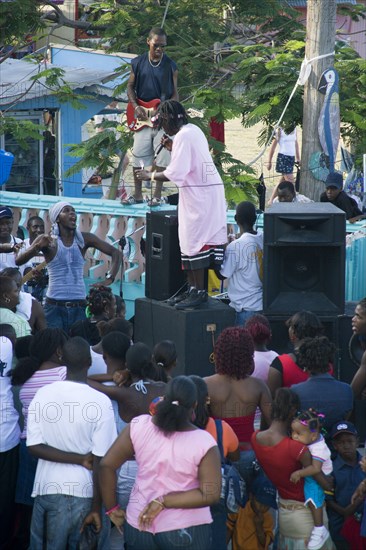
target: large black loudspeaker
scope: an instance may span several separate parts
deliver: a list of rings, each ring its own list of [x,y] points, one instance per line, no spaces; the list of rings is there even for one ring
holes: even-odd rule
[[[146,260],[145,283],[145,295],[149,298],[159,300],[165,300],[172,296],[184,283],[185,279],[181,266],[180,251],[178,236],[178,220],[176,210],[166,210],[164,211],[148,212],[146,216]]]
[[[177,368],[173,371],[174,376],[181,374],[196,374],[200,376],[208,376],[215,373],[214,366],[210,359],[215,341],[224,328],[234,325],[235,317],[235,310],[221,301],[210,298],[206,304],[202,304],[197,309],[177,310],[163,302],[143,298],[135,300],[135,313],[134,340],[143,342],[151,348],[157,343],[166,339],[171,340],[176,344],[178,360]]]
[[[266,315],[270,323],[272,336],[269,348],[272,349],[280,354],[293,352],[293,347],[290,343],[288,329],[286,325],[286,322],[291,316],[293,314],[285,316],[275,315]],[[331,316],[327,317],[319,316],[321,322],[324,328],[324,335],[328,337],[330,341],[337,345],[338,339],[338,321],[337,317]]]
[[[345,213],[330,203],[278,203],[264,213],[264,263],[263,308],[266,314],[284,314],[288,316],[300,310],[309,310],[320,315],[338,315],[343,313],[345,298]]]

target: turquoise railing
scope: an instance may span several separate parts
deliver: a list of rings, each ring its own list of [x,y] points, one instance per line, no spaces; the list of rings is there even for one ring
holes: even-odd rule
[[[100,238],[118,246],[119,239],[124,235],[127,239],[128,245],[124,252],[123,272],[122,279],[123,294],[126,301],[128,317],[134,314],[134,299],[144,296],[145,270],[145,262],[140,250],[140,240],[144,232],[146,213],[150,210],[146,204],[130,206],[125,206],[116,201],[97,199],[59,197],[42,195],[42,196],[12,192],[0,191],[0,203],[11,207],[14,212],[14,233],[20,225],[25,230],[27,220],[31,216],[36,214],[41,216],[45,223],[46,233],[51,229],[48,211],[51,206],[60,200],[67,200],[73,205],[78,215],[78,225],[80,230],[94,233]],[[366,223],[363,221],[356,224],[347,223],[346,274],[346,301],[356,301],[366,296]],[[109,268],[110,261],[108,257],[95,250],[88,250],[85,265],[84,276],[87,287],[92,283],[102,279]],[[227,216],[228,229],[231,234],[235,224],[234,217],[235,211],[228,211]],[[113,287],[114,293],[119,294],[121,276],[121,272],[116,278]],[[262,227],[262,215],[258,219],[258,227]],[[164,209],[175,209],[171,206],[164,205]]]

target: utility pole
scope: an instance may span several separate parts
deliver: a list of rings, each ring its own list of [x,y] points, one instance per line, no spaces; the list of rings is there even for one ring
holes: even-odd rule
[[[333,65],[335,56],[329,56],[312,63],[312,71],[304,89],[303,127],[301,163],[302,169],[300,187],[302,193],[315,200],[319,200],[320,194],[325,190],[324,183],[314,178],[308,168],[310,158],[313,153],[322,150],[318,135],[318,121],[321,109],[325,96],[317,91],[319,80],[324,70]],[[307,0],[306,45],[305,52],[306,58],[310,60],[318,56],[334,52],[335,42],[336,20],[336,0]]]

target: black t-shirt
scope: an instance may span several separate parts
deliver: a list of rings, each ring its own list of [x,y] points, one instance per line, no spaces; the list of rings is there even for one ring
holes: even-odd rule
[[[334,201],[329,201],[328,196],[327,198],[326,192],[323,192],[320,197],[320,202],[329,202],[345,212],[347,220],[357,216],[362,215],[361,211],[358,207],[356,202],[353,198],[349,196],[342,190]]]
[[[131,64],[132,70],[135,76],[135,92],[138,99],[148,102],[154,99],[170,99],[174,92],[173,74],[177,69],[176,63],[164,54],[159,65],[151,65],[149,61],[148,52],[131,60]],[[164,90],[162,90],[162,85],[165,79],[166,82],[165,97],[162,97]],[[168,77],[164,79],[165,71],[168,71]]]

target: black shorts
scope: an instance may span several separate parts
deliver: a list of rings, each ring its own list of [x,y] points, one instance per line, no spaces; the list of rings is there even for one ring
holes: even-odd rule
[[[182,269],[186,270],[213,269],[218,268],[222,265],[223,262],[225,245],[205,245],[198,254],[193,256],[181,255]]]

